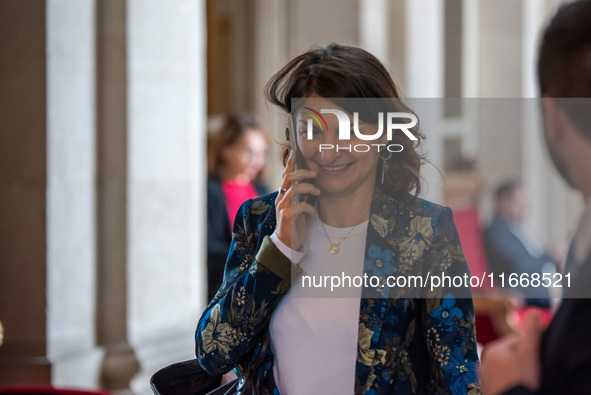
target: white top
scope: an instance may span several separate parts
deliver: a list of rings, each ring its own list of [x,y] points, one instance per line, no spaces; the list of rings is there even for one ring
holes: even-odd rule
[[[270,237],[283,254],[298,262],[304,273],[284,297],[271,317],[270,326],[270,340],[275,359],[273,370],[276,383],[281,395],[338,394],[354,394],[361,288],[355,289],[355,297],[310,297],[310,288],[302,287],[302,276],[322,276],[329,274],[341,276],[343,271],[350,276],[363,274],[364,258],[368,221],[358,225],[349,233],[351,228],[336,228],[324,225],[333,243],[337,243],[349,234],[340,245],[340,252],[334,256],[329,253],[330,244],[319,219],[311,219],[308,234],[304,243],[306,250],[305,254],[291,250],[280,241],[275,234]],[[327,289],[322,289],[325,295],[330,294],[330,282]]]

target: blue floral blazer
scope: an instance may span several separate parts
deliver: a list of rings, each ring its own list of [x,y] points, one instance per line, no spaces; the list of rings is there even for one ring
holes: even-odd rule
[[[395,289],[363,289],[360,310],[355,386],[350,392],[357,394],[480,394],[476,371],[478,364],[472,298],[455,298],[452,294],[433,294],[426,298],[397,297]],[[225,373],[238,364],[246,365],[257,356],[261,348],[261,335],[267,327],[274,310],[291,285],[292,272],[301,274],[301,270],[282,254],[268,238],[276,228],[275,193],[244,202],[235,220],[232,245],[227,259],[223,284],[204,312],[197,326],[196,339],[196,354],[201,365],[211,374]],[[406,194],[395,197],[386,195],[377,188],[372,200],[367,236],[364,269],[366,274],[381,276],[420,273],[469,273],[450,209]],[[273,354],[269,346],[263,363],[257,371],[255,382],[262,394],[278,394],[273,375]]]

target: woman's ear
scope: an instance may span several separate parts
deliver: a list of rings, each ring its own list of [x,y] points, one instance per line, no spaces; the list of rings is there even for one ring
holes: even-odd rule
[[[381,144],[387,145],[391,143],[390,142],[387,138],[387,134],[385,131],[376,142],[376,143]],[[385,148],[384,146],[383,148]]]

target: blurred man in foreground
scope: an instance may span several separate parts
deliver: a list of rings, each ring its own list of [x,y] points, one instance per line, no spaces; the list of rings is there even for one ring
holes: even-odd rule
[[[584,0],[568,4],[560,8],[544,33],[540,51],[538,69],[541,92],[546,144],[551,157],[560,174],[570,185],[581,193],[587,204],[572,242],[566,262],[565,274],[571,273],[572,284],[564,289],[564,299],[549,327],[545,329],[534,311],[528,316],[522,333],[509,336],[492,344],[484,351],[481,369],[482,384],[487,395],[506,394],[591,394],[591,305],[589,281],[591,277],[591,115],[588,101],[579,98],[591,98],[591,0]]]

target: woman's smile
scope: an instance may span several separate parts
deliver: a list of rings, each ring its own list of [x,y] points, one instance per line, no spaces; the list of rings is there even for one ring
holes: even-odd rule
[[[336,175],[340,175],[346,172],[354,163],[355,162],[351,162],[351,163],[339,165],[325,165],[317,164],[320,173],[329,175],[333,176]]]

